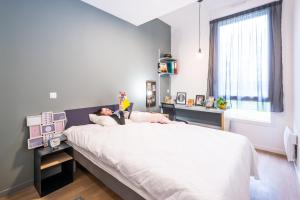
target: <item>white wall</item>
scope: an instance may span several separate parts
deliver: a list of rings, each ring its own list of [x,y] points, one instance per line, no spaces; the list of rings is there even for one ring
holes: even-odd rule
[[[299,102],[300,96],[300,88],[299,90],[300,82],[300,59],[299,55],[300,49],[300,37],[299,39],[300,33],[300,0],[295,0],[294,11],[294,130],[299,136],[300,138],[300,106]],[[300,147],[298,147],[298,157],[297,164],[298,174],[300,178]],[[300,140],[297,141],[300,142]]]
[[[180,71],[178,75],[172,78],[172,95],[176,95],[176,91],[186,91],[189,98],[195,98],[195,94],[206,94],[208,66],[209,46],[209,21],[238,12],[262,5],[271,2],[270,0],[251,0],[244,3],[236,3],[238,0],[228,0],[226,1],[216,0],[202,2],[201,25],[201,41],[203,53],[202,59],[197,58],[198,42],[198,4],[194,3],[161,18],[162,20],[171,25],[172,42],[171,43],[173,56],[179,60]],[[292,126],[292,113],[293,109],[292,82],[292,27],[293,9],[292,4],[293,0],[285,0],[283,4],[283,18],[282,29],[283,39],[284,95],[285,113],[271,113],[271,124],[249,122],[244,120],[231,120],[231,131],[242,134],[248,137],[257,148],[259,148],[279,153],[284,153],[282,135],[285,126]]]

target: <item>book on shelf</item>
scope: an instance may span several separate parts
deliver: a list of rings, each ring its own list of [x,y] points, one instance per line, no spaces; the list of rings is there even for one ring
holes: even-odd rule
[[[177,66],[177,62],[171,61],[173,62],[169,62],[159,63],[158,66],[158,72],[161,73],[177,74],[178,71]]]

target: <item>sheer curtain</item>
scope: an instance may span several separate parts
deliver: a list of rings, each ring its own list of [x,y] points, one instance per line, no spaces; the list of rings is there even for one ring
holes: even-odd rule
[[[278,3],[256,9],[212,22],[211,23],[210,54],[209,62],[208,95],[216,97],[225,97],[233,108],[266,111],[283,112],[282,73],[281,50],[281,3],[278,10]],[[274,51],[276,45],[277,52]]]
[[[228,100],[230,100],[232,107],[239,108],[262,110],[270,110],[269,97],[269,25],[269,12],[266,8],[265,10],[258,11],[245,15],[222,21],[218,25],[219,34],[218,35],[218,63],[219,67],[218,74],[219,79],[218,82],[218,96],[223,96]]]

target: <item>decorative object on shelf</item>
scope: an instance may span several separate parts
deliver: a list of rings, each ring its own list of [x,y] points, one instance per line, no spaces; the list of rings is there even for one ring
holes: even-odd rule
[[[217,107],[223,110],[226,110],[227,106],[227,102],[224,98],[220,97],[217,99]]]
[[[205,104],[205,95],[196,95],[195,104],[195,106],[204,106]]]
[[[170,96],[165,96],[164,101],[164,103],[172,104],[173,102],[172,97]]]
[[[157,106],[156,105],[156,81],[146,81],[146,107],[148,108]]]
[[[187,103],[188,101],[187,105],[190,107],[194,106],[194,99],[188,99]]]
[[[52,112],[44,112],[40,115],[31,116],[27,116],[26,121],[27,121],[27,125],[29,128],[29,138],[27,141],[28,145],[28,149],[32,149],[43,146],[47,148],[49,139],[53,138],[57,136],[65,130],[65,126],[66,116],[65,112],[54,113]]]
[[[49,139],[48,143],[49,141],[49,145],[52,149],[53,150],[57,149],[61,142],[60,137],[56,137]]]
[[[198,0],[199,9],[198,16],[199,17],[198,20],[199,20],[198,23],[199,21],[198,28],[199,28],[198,31],[198,38],[199,46],[198,53],[199,57],[202,57],[201,41],[201,2],[204,0]]]
[[[176,101],[177,104],[186,105],[186,92],[177,92]]]
[[[177,60],[172,58],[172,55],[169,53],[165,53],[162,58],[161,56],[158,61],[158,73],[171,74],[177,74],[178,70],[177,64]]]
[[[163,56],[166,58],[172,58],[172,55],[169,53],[165,53]]]
[[[214,97],[210,97],[206,100],[205,107],[208,108],[213,108],[214,106],[214,101],[215,101]]]
[[[167,63],[159,63],[159,72],[162,73],[168,73]]]

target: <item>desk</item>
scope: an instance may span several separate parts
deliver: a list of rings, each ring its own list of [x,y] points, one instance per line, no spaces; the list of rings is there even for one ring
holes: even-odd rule
[[[218,129],[225,130],[225,110],[217,109],[208,109],[204,107],[198,106],[194,106],[190,107],[186,105],[181,105],[175,104],[176,114],[177,119],[179,119],[187,121],[191,124],[193,124],[205,126],[210,128],[214,128]]]

